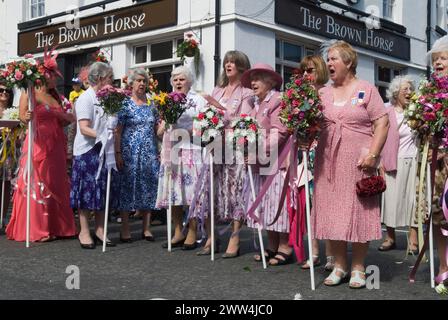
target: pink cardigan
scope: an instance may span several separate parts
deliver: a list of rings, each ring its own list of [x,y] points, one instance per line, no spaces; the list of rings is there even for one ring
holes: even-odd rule
[[[269,156],[273,147],[279,148],[277,151],[279,156],[284,147],[289,135],[286,127],[280,122],[279,118],[279,114],[281,110],[280,103],[281,94],[276,91],[271,93],[273,94],[268,93],[267,97],[259,104],[259,108],[257,111],[255,106],[251,112],[250,116],[254,117],[258,122],[261,127],[265,130],[265,150],[267,150],[267,155]],[[277,130],[278,134],[277,141],[273,141],[274,146],[270,144],[271,140],[271,130]],[[285,169],[286,165],[284,164],[278,169]],[[276,173],[277,171],[274,167],[274,172],[271,173]]]
[[[389,104],[386,104],[386,109],[388,113],[389,117],[389,127],[387,139],[384,145],[381,155],[381,162],[384,167],[386,172],[391,172],[397,170],[397,162],[399,146],[399,130],[396,116],[395,111],[393,106]]]
[[[224,106],[227,110],[224,117],[226,124],[229,124],[230,122],[241,114],[245,113],[248,114],[252,111],[253,106],[251,103],[251,98],[253,94],[251,89],[245,88],[241,86],[236,87],[231,96],[227,101],[227,102]],[[225,88],[215,87],[212,93],[212,97],[216,99],[219,103],[225,92]]]

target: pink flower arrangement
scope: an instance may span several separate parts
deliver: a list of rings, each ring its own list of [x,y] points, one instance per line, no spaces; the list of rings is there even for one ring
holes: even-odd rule
[[[413,95],[411,99],[411,103],[405,111],[404,115],[409,126],[423,138],[427,138],[433,135],[443,135],[445,147],[448,147],[448,132],[447,128],[448,112],[448,76],[443,77],[435,74],[432,74],[429,81],[422,81],[419,86],[418,92]]]
[[[227,140],[230,143],[237,146],[237,148],[244,148],[244,153],[247,154],[245,147],[249,144],[254,144],[261,135],[261,129],[256,119],[246,114],[241,114],[239,118],[234,119],[231,124],[231,128],[232,130],[228,133]]]
[[[21,58],[6,63],[4,68],[0,70],[0,76],[5,80],[8,87],[13,87],[15,86],[20,89],[27,89],[29,84],[39,87],[44,84],[46,80],[45,77],[44,67],[42,63],[34,59],[32,55],[28,54]]]
[[[201,112],[194,118],[193,125],[193,135],[197,137],[201,137],[201,145],[204,147],[213,141],[218,136],[222,135],[224,128],[224,120],[223,122],[224,114],[222,111],[212,107],[209,107]]]
[[[105,114],[110,115],[115,115],[121,110],[123,106],[123,102],[131,96],[131,91],[116,88],[110,85],[107,85],[98,91],[96,95],[99,101],[99,106],[104,110]]]
[[[281,108],[282,109],[279,115],[280,121],[287,127],[291,134],[295,133],[300,137],[306,140],[313,136],[319,131],[319,127],[323,118],[321,101],[315,88],[311,81],[311,77],[303,77],[299,75],[293,75],[290,83],[286,85],[286,92],[282,95]]]
[[[165,121],[166,127],[175,124],[179,118],[180,118],[184,111],[190,108],[189,102],[186,98],[186,94],[175,92],[167,93],[162,91],[161,93],[153,95],[153,100],[158,111],[161,119]]]

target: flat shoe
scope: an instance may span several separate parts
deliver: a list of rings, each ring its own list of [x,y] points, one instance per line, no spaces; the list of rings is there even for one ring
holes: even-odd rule
[[[171,243],[171,247],[173,248],[182,247],[184,244],[185,239],[174,243]],[[164,242],[166,243],[162,244],[162,248],[167,249],[168,247],[168,242]]]
[[[155,237],[153,235],[147,236],[146,236],[143,232],[141,236],[142,238],[143,239],[147,241],[153,242],[155,241]]]
[[[321,262],[318,256],[313,256],[313,266],[316,267],[321,265]],[[301,269],[307,270],[310,269],[310,260],[307,260],[301,267]]]
[[[366,287],[365,272],[358,270],[352,270],[351,275],[351,277],[349,283],[349,287],[352,289],[360,289]]]
[[[229,259],[239,257],[240,253],[240,249],[239,248],[236,252],[232,253],[227,253],[227,252],[222,255],[222,258],[225,259]]]
[[[274,257],[276,253],[274,251],[267,249],[265,251],[266,254],[265,255],[266,260],[268,260]],[[254,260],[257,262],[262,262],[262,258],[260,254],[254,256]]]
[[[181,250],[188,251],[193,250],[197,248],[197,242],[195,241],[194,243],[190,244],[186,244],[184,243],[181,249]]]
[[[274,266],[278,266],[285,265],[289,264],[293,262],[293,253],[289,254],[289,255],[285,253],[281,252],[277,252],[273,258],[270,260],[275,260],[279,262],[275,263],[276,264],[269,263],[269,265]],[[284,258],[285,259],[278,258],[275,256],[280,256]]]
[[[340,268],[334,268],[330,275],[324,280],[324,284],[327,286],[335,286],[339,285],[344,281],[346,281],[348,273]],[[341,277],[336,274],[337,272],[341,273]]]
[[[395,241],[389,240],[391,239],[387,239],[380,245],[382,246],[378,247],[378,250],[383,252],[391,250],[396,249],[396,245]]]

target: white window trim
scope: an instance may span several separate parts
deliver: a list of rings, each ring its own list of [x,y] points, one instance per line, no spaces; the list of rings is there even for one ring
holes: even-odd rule
[[[44,5],[44,10],[43,15],[35,17],[31,17],[31,11],[32,13],[31,6],[31,0],[26,0],[27,15],[28,19],[26,20],[30,21],[38,19],[46,16],[46,10],[47,6],[46,5],[46,1],[44,0],[36,0],[38,1],[42,1]]]
[[[171,64],[174,70],[175,65],[181,63],[181,59],[177,57],[176,51],[177,49],[177,42],[183,38],[180,36],[170,40],[164,39],[160,39],[155,41],[139,43],[132,44],[132,60],[131,68],[143,67],[146,68],[154,68],[159,67],[166,66]],[[159,43],[167,42],[172,40],[172,47],[173,54],[172,58],[161,60],[155,61],[151,61],[151,53],[150,46]],[[142,47],[146,45],[147,51],[147,61],[143,63],[135,63],[136,55],[135,56],[136,47]]]

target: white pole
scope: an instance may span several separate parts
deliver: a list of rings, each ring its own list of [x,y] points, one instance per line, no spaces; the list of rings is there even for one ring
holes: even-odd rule
[[[32,152],[33,130],[33,120],[28,122],[28,136],[27,173],[27,195],[26,218],[26,248],[30,248],[30,217],[31,187],[32,189],[31,182],[32,158]],[[28,110],[33,112],[32,84],[28,84]]]
[[[213,155],[210,151],[210,211],[211,231],[211,261],[214,261],[215,241],[215,236],[214,232],[215,227],[214,216],[214,190],[213,163]]]
[[[111,175],[111,168],[108,168],[107,182],[106,195],[106,202],[105,209],[104,222],[103,241],[103,245],[102,252],[105,252],[106,250],[107,233],[108,227],[109,206],[110,193]]]
[[[168,248],[168,252],[172,252],[172,245],[171,241],[172,237],[172,174],[171,159],[169,159],[168,166],[167,165],[168,173],[168,198],[169,196],[168,202],[167,223],[167,228]],[[170,124],[167,134],[168,134],[168,139],[170,139],[171,135],[172,127]],[[167,142],[171,144],[171,141]],[[171,157],[171,155],[168,156]]]
[[[430,272],[431,284],[431,288],[435,288],[435,281],[434,260],[434,249],[433,236],[433,232],[432,215],[429,227],[429,246]],[[430,166],[428,163],[427,168],[427,189],[428,215],[432,214],[431,213],[432,192],[431,187],[431,173]]]
[[[0,225],[0,229],[4,228],[3,227],[4,210],[5,194],[5,185],[6,171],[6,167],[4,162],[3,166],[3,170],[2,189],[2,196],[1,200]],[[6,143],[6,141],[3,142]]]
[[[171,166],[168,166],[168,191],[169,189],[168,195],[169,199],[168,200],[168,206],[169,204],[167,215],[167,228],[168,248],[168,252],[172,252],[172,246],[171,242],[172,236],[172,181]]]
[[[263,264],[263,268],[266,269],[267,267],[266,258],[264,254],[265,250],[264,249],[264,245],[262,235],[262,225],[261,220],[258,224],[258,233],[260,246],[261,256]],[[251,165],[248,165],[248,169],[250,182],[253,202],[254,200],[254,203],[256,199],[255,190]],[[259,217],[257,208],[254,213]]]
[[[305,191],[306,193],[306,206],[307,228],[308,245],[309,255],[310,274],[311,280],[311,288],[314,292],[315,288],[314,269],[314,265],[312,247],[312,239],[310,211],[310,196],[309,191],[308,168],[308,163],[307,151],[302,152],[304,164]]]

